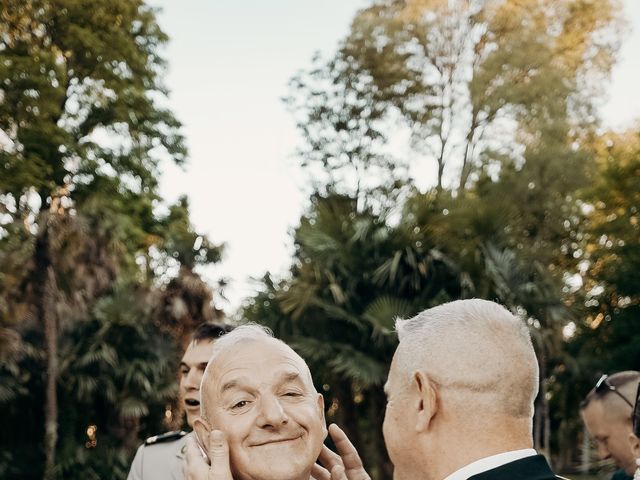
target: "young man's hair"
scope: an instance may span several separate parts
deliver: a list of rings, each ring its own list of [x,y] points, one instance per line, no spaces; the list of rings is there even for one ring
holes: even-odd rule
[[[227,324],[218,324],[206,322],[199,325],[195,330],[192,335],[192,342],[198,343],[203,340],[213,341],[226,334],[231,332],[235,327]]]

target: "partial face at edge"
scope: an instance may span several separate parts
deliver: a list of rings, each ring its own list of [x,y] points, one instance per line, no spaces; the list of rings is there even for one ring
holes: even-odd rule
[[[200,385],[207,364],[211,356],[213,348],[213,341],[207,340],[203,340],[196,342],[191,342],[187,348],[181,360],[179,372],[180,372],[179,388],[180,398],[182,404],[185,410],[189,426],[193,428],[193,422],[200,414]]]
[[[394,478],[403,478],[402,469],[410,468],[411,462],[410,458],[412,441],[410,436],[415,430],[415,426],[411,426],[411,417],[409,413],[409,400],[406,375],[400,368],[398,364],[398,355],[397,350],[392,360],[387,381],[384,386],[387,402],[383,427],[383,434],[389,456],[394,466]]]
[[[203,395],[207,395],[207,416],[211,427],[225,432],[229,445],[231,467],[235,478],[241,480],[308,480],[311,468],[318,456],[327,432],[324,417],[323,397],[315,391],[306,366],[297,355],[285,346],[273,340],[243,342],[220,355],[215,362],[215,367],[203,388]]]
[[[597,454],[600,459],[612,459],[618,468],[624,469],[628,474],[632,475],[636,468],[635,460],[630,450],[628,440],[631,430],[631,420],[625,421],[620,419],[610,418],[605,411],[603,404],[599,400],[594,400],[582,411],[581,415],[587,429],[592,438],[596,441],[597,447]]]
[[[640,438],[634,434],[632,432],[629,436],[629,444],[631,451],[632,454],[635,459],[640,459]],[[640,468],[640,464],[638,467]]]

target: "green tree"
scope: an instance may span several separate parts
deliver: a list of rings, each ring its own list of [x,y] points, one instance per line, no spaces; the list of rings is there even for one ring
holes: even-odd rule
[[[179,265],[177,275],[173,276],[163,288],[157,303],[157,309],[155,316],[158,326],[175,338],[179,345],[184,345],[193,329],[202,322],[222,321],[222,311],[212,308],[213,294],[211,287],[195,272],[199,266],[220,262],[224,246],[212,244],[205,236],[198,234],[190,223],[188,199],[183,196],[175,204],[170,206],[168,214],[160,220],[156,228],[158,237],[162,239],[159,245],[162,253],[157,262],[162,265],[161,271],[165,272],[173,266]]]
[[[640,266],[640,193],[637,183],[640,173],[640,134],[637,127],[622,133],[605,133],[594,145],[597,160],[593,186],[584,195],[588,223],[580,244],[584,251],[581,266],[585,305],[584,317],[579,321],[574,346],[587,361],[586,367],[592,371],[609,372],[632,369],[640,369],[640,342],[638,326],[640,321],[640,284],[637,273]]]
[[[540,136],[560,138],[563,145],[583,139],[595,126],[594,101],[599,97],[601,82],[609,73],[618,41],[619,3],[615,1],[474,1],[416,0],[408,2],[390,1],[378,2],[356,14],[349,34],[333,58],[326,62],[317,57],[311,70],[299,73],[292,81],[292,92],[288,99],[306,143],[302,151],[303,162],[326,174],[327,186],[345,179],[359,186],[380,179],[379,171],[393,172],[406,165],[406,160],[391,155],[387,143],[397,126],[409,133],[415,153],[435,162],[438,190],[449,184],[462,196],[477,177],[479,169],[490,167],[495,172],[501,168],[501,160],[506,154],[519,164],[523,163],[522,151],[529,146],[547,142]]]
[[[175,351],[175,341],[159,332],[158,325],[180,330],[180,325],[163,325],[158,302],[166,283],[172,278],[163,267],[169,257],[187,269],[219,259],[221,249],[193,231],[186,201],[182,200],[161,215],[157,184],[161,160],[183,163],[186,155],[179,123],[165,106],[166,90],[162,83],[164,63],[157,50],[167,39],[156,23],[154,11],[141,1],[2,0],[0,7],[0,237],[0,334],[3,385],[0,392],[11,433],[23,432],[15,438],[4,432],[1,443],[18,445],[14,458],[0,457],[0,472],[8,475],[53,478],[57,476],[87,478],[109,475],[121,477],[139,432],[159,427],[139,424],[145,416],[160,422],[172,394],[173,368],[166,359]],[[211,294],[202,283],[199,310],[207,316]],[[19,427],[12,419],[21,417],[26,403],[29,411],[44,410]],[[89,416],[99,428],[96,439],[87,433]],[[99,454],[92,454],[97,437]],[[192,281],[202,281],[192,272]],[[45,441],[33,443],[39,435]]]

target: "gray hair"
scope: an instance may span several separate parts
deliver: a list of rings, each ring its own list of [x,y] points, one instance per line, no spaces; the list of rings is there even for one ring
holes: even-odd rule
[[[212,348],[212,353],[202,378],[200,388],[201,406],[200,404],[201,415],[205,418],[205,414],[209,400],[208,395],[203,395],[204,388],[210,377],[215,366],[216,360],[224,353],[235,348],[238,344],[253,342],[272,342],[283,346],[293,354],[306,367],[303,373],[306,374],[309,384],[315,392],[315,389],[311,375],[306,362],[291,347],[281,340],[274,337],[272,331],[267,327],[253,323],[248,323],[234,328],[231,332],[227,333],[215,341]]]
[[[416,371],[421,371],[442,388],[442,395],[450,398],[452,403],[476,412],[493,412],[519,418],[533,416],[533,403],[538,392],[539,368],[528,329],[525,323],[499,304],[482,299],[471,299],[451,302],[426,310],[407,320],[397,319],[396,326],[400,342],[397,351],[398,366],[409,376]]]

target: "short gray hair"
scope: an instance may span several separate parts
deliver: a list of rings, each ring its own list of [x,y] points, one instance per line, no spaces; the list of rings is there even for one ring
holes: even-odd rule
[[[533,416],[533,404],[538,391],[539,370],[529,331],[525,323],[502,306],[494,302],[478,299],[470,299],[451,302],[426,310],[407,320],[397,319],[396,326],[400,342],[397,352],[398,365],[408,376],[417,371],[421,371],[443,388],[443,395],[448,395],[453,401],[472,409],[474,406],[517,418]]]
[[[240,343],[263,340],[274,340],[283,344],[285,343],[274,337],[272,331],[267,327],[253,323],[248,323],[237,327],[230,332],[222,336],[214,342],[211,356],[207,365],[207,369],[220,354]]]

